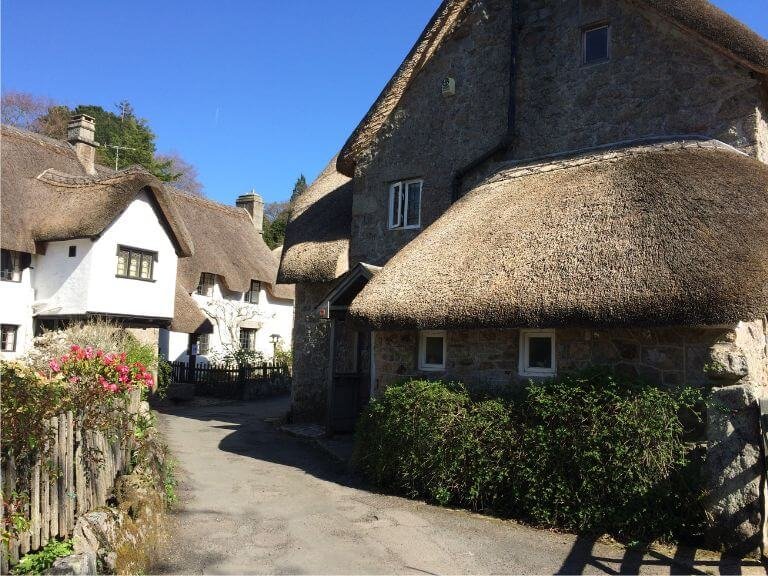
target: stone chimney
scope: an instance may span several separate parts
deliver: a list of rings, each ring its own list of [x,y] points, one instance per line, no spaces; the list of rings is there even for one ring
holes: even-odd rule
[[[88,174],[92,175],[96,175],[95,164],[95,152],[99,144],[94,141],[95,129],[95,118],[82,114],[77,114],[72,117],[68,124],[67,139],[74,147],[78,158]]]
[[[242,195],[238,197],[235,203],[237,207],[245,209],[249,213],[258,234],[263,234],[264,202],[261,196],[256,193],[253,189],[251,192]]]

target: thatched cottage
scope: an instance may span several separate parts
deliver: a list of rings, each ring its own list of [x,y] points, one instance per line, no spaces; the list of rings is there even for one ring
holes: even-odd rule
[[[279,258],[266,245],[261,235],[263,201],[255,194],[243,195],[233,207],[193,197],[163,183],[139,166],[117,171],[96,163],[95,125],[92,118],[78,114],[69,124],[68,141],[60,141],[8,126],[2,125],[2,185],[0,189],[0,247],[3,251],[0,272],[0,360],[22,356],[28,351],[35,333],[93,317],[108,318],[132,330],[147,343],[159,343],[160,350],[172,360],[186,360],[191,345],[206,343],[211,350],[236,338],[235,344],[272,356],[274,336],[289,345],[293,319],[293,288],[275,284]]]
[[[768,298],[768,42],[705,0],[445,0],[389,83],[331,163],[297,203],[288,227],[279,280],[296,284],[296,306],[293,417],[322,421],[332,430],[350,429],[362,404],[393,381],[413,376],[460,380],[476,386],[511,386],[528,378],[549,377],[589,365],[603,365],[654,384],[715,386],[736,411],[751,408],[766,382],[766,317]],[[760,478],[744,474],[743,510],[732,516],[732,533],[757,538]],[[750,439],[735,449],[745,467],[758,466],[754,417],[743,432]],[[728,516],[729,495],[713,507],[713,516]],[[714,472],[713,495],[728,482],[728,473]],[[734,423],[711,421],[710,432],[723,431]],[[723,447],[721,464],[726,467],[734,453]]]
[[[263,199],[256,193],[244,194],[237,199],[236,206],[228,206],[170,188],[173,201],[194,242],[195,250],[191,256],[178,260],[175,311],[170,328],[160,332],[160,349],[164,356],[173,361],[188,362],[194,350],[196,363],[221,358],[238,349],[257,353],[271,359],[277,344],[290,350],[293,322],[293,286],[276,284],[276,277],[280,256],[269,249],[262,236],[263,214]]]

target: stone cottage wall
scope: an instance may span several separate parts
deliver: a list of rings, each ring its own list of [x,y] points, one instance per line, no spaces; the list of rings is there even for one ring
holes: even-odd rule
[[[548,0],[520,0],[522,24],[519,56],[517,137],[514,158],[526,158],[647,136],[682,134],[699,134],[716,138],[757,156],[759,107],[765,105],[766,89],[758,76],[708,45],[695,34],[683,30],[640,2],[607,0],[563,0],[555,7]],[[610,61],[586,66],[582,64],[581,42],[583,27],[606,21],[610,26]]]
[[[330,289],[330,283],[307,284],[301,283],[296,285],[295,300],[295,316],[292,339],[293,343],[293,371],[291,409],[291,416],[296,421],[324,422],[327,403],[327,388],[328,358],[330,349],[328,323],[322,321],[313,311]]]
[[[392,255],[418,235],[420,230],[388,230],[387,209],[390,183],[401,179],[424,178],[421,218],[422,230],[434,221],[450,206],[455,172],[496,145],[506,133],[507,123],[511,25],[508,15],[512,4],[509,0],[474,0],[451,36],[445,40],[432,57],[428,65],[417,74],[397,108],[382,128],[364,157],[359,160],[354,179],[352,231],[349,265],[362,261],[377,265],[384,264]],[[440,86],[447,76],[456,80],[456,95],[444,98]]]
[[[765,487],[765,462],[761,439],[759,400],[768,397],[768,342],[765,320],[724,327],[583,330],[565,329],[556,331],[556,359],[559,375],[588,366],[603,365],[613,367],[617,373],[639,378],[651,384],[673,387],[685,385],[707,389],[709,398],[706,427],[707,455],[704,473],[709,491],[706,506],[712,522],[709,533],[712,546],[721,546],[741,553],[753,551],[764,545],[763,520],[768,513],[762,498]],[[389,384],[412,377],[461,381],[471,387],[482,387],[487,391],[500,391],[520,384],[527,379],[518,375],[519,330],[448,330],[446,369],[443,373],[418,371],[418,331],[376,332],[375,340],[376,393],[380,394]]]
[[[768,90],[758,76],[648,8],[627,0],[520,0],[516,85],[516,114],[513,144],[507,159],[523,159],[649,136],[695,134],[718,138],[768,162]],[[439,217],[451,204],[455,174],[499,144],[506,137],[513,3],[508,0],[473,0],[460,23],[413,80],[398,105],[357,164],[354,180],[352,231],[350,254],[351,265],[362,261],[381,266],[421,230],[387,230],[388,185],[400,179],[423,178],[422,230]],[[611,27],[611,59],[606,63],[582,66],[581,36],[584,25],[607,20]],[[456,95],[445,98],[439,88],[446,77],[455,78]],[[464,177],[464,191],[473,185],[491,166]]]
[[[557,329],[556,334],[556,361],[559,374],[597,365],[612,367],[616,372],[654,384],[672,387],[681,385],[706,386],[707,378],[704,368],[710,362],[709,349],[729,333],[729,328],[696,328],[610,329],[603,330],[581,329]],[[503,386],[515,384],[528,379],[518,374],[519,350],[519,330],[488,329],[447,331],[447,359],[445,372],[419,372],[418,367],[418,333],[414,331],[377,332],[375,349],[377,389],[382,389],[393,382],[407,377],[422,376],[464,381],[468,384]]]

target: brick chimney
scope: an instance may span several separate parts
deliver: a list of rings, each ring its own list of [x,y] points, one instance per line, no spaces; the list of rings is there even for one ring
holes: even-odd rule
[[[250,214],[255,228],[258,234],[263,234],[264,201],[261,196],[253,191],[242,195],[237,198],[235,203],[237,207],[245,209]]]
[[[95,152],[99,144],[94,141],[95,129],[95,118],[83,114],[77,114],[71,118],[68,125],[67,138],[68,142],[74,146],[78,158],[88,174],[92,175],[96,175],[95,164]]]

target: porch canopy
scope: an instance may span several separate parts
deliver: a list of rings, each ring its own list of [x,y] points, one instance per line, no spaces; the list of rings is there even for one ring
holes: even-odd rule
[[[508,165],[466,195],[394,257],[369,282],[348,308],[350,319],[373,329],[667,325],[721,324],[760,317],[768,311],[768,166],[719,142],[688,140],[607,150],[530,164]]]

